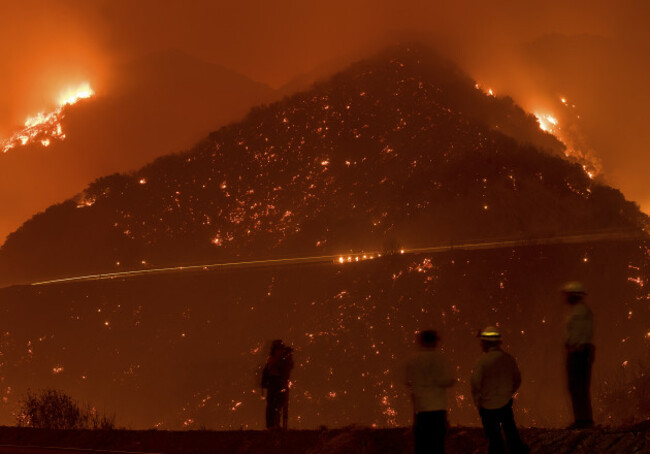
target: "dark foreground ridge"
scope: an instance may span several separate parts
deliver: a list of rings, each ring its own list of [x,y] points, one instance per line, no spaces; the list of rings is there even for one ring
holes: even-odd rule
[[[388,429],[374,429],[355,427],[333,430],[312,430],[281,432],[251,431],[185,431],[179,432],[150,430],[146,431],[117,430],[111,431],[63,431],[2,427],[0,433],[1,445],[63,447],[89,449],[104,451],[119,451],[176,454],[194,453],[263,454],[338,454],[357,452],[372,454],[399,454],[412,452],[411,430],[406,428]],[[650,425],[645,424],[634,427],[622,428],[605,428],[589,430],[572,430],[529,428],[521,431],[524,441],[530,445],[532,453],[562,454],[567,453],[626,453],[644,453],[650,451]],[[481,428],[452,427],[447,442],[447,452],[453,454],[485,453],[488,449]]]

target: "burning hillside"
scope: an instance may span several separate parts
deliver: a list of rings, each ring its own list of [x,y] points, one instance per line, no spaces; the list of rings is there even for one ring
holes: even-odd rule
[[[61,122],[65,115],[64,110],[66,107],[76,104],[78,101],[92,97],[95,93],[88,83],[84,83],[74,88],[69,88],[61,92],[58,98],[56,107],[49,112],[45,111],[40,112],[34,116],[28,117],[24,124],[24,128],[17,132],[7,139],[0,141],[0,151],[5,153],[12,149],[19,147],[26,146],[36,143],[40,143],[44,147],[48,147],[52,142],[52,140],[64,140],[66,137]]]
[[[596,319],[595,408],[598,423],[647,418],[648,290],[648,246],[642,241],[600,241],[586,244],[512,246],[485,251],[451,250],[445,253],[396,254],[378,259],[260,269],[253,268],[60,285],[3,289],[0,322],[3,361],[1,421],[6,423],[26,387],[56,386],[118,412],[118,422],[142,428],[261,428],[263,406],[255,371],[264,360],[270,339],[281,337],[295,347],[296,366],[291,397],[290,427],[342,426],[357,423],[381,427],[409,424],[411,409],[402,376],[404,358],[412,351],[414,331],[437,327],[460,381],[453,391],[450,413],[452,424],[477,424],[468,386],[469,373],[479,351],[474,339],[475,329],[492,323],[502,327],[506,348],[517,357],[525,378],[516,405],[518,421],[526,425],[556,426],[567,422],[567,406],[563,398],[561,329],[563,312],[557,289],[568,278],[584,281]],[[618,192],[591,179],[581,165],[563,160],[563,144],[539,129],[539,123],[507,99],[486,95],[454,67],[419,48],[401,48],[357,64],[314,89],[252,112],[244,121],[219,130],[187,153],[164,157],[131,175],[114,175],[96,181],[84,193],[33,218],[9,238],[0,252],[3,282],[12,283],[58,276],[200,262],[332,254],[372,250],[460,243],[469,239],[546,236],[607,229],[643,230],[648,219]]]
[[[254,109],[245,120],[215,132],[189,152],[165,157],[131,175],[115,175],[97,180],[74,201],[68,201],[34,217],[10,237],[0,251],[0,267],[4,283],[73,274],[245,258],[318,254],[379,249],[387,240],[396,240],[411,247],[481,238],[551,234],[610,228],[640,228],[646,218],[617,191],[594,182],[581,166],[560,159],[565,147],[552,136],[540,130],[537,119],[518,108],[510,99],[491,96],[476,89],[475,83],[451,64],[418,47],[402,47],[357,64],[311,90],[266,107]]]

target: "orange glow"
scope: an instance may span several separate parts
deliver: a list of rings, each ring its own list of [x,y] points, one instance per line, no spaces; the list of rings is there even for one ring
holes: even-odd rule
[[[57,106],[52,112],[40,112],[33,116],[28,117],[24,124],[24,128],[12,136],[5,140],[0,140],[0,149],[4,153],[18,146],[26,146],[31,144],[40,143],[43,147],[47,147],[52,144],[52,139],[64,140],[66,136],[61,125],[61,121],[65,115],[63,111],[66,106],[72,105],[83,99],[91,98],[95,94],[87,81],[73,88],[68,88],[60,93],[58,99]]]

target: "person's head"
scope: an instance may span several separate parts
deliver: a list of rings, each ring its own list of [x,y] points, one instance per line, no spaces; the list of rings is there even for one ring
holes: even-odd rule
[[[270,352],[270,356],[278,356],[282,354],[284,350],[285,346],[282,340],[281,339],[277,339],[272,341]]]
[[[479,336],[481,343],[482,351],[486,352],[493,348],[501,345],[501,334],[498,328],[490,326],[480,331]]]
[[[566,303],[572,305],[579,303],[583,300],[586,294],[584,287],[581,282],[573,281],[565,284],[562,289],[563,295],[564,293]]]
[[[420,345],[425,348],[435,348],[439,341],[438,333],[434,330],[422,330],[418,335],[418,341]]]

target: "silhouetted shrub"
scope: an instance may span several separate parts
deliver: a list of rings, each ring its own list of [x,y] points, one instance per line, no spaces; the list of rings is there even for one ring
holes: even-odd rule
[[[88,405],[82,409],[78,403],[62,391],[50,388],[34,392],[28,390],[26,397],[20,404],[20,409],[16,417],[19,427],[27,427],[51,429],[99,429],[106,430],[113,429],[115,417],[104,414],[99,414],[95,409]]]

